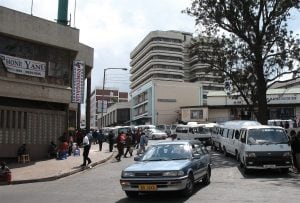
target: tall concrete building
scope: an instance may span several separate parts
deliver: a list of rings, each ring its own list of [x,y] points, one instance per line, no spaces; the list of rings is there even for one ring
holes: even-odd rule
[[[174,93],[173,97],[170,101],[179,101],[174,96],[184,95],[189,96],[185,100],[181,101],[181,105],[206,105],[206,95],[209,90],[219,90],[223,89],[223,84],[218,82],[218,76],[206,72],[208,65],[199,63],[197,52],[194,51],[197,49],[197,38],[194,38],[191,33],[176,31],[153,31],[148,34],[137,46],[130,54],[131,62],[130,61],[131,71],[130,84],[132,99],[132,120],[133,124],[141,124],[145,123],[154,124],[161,124],[161,122],[176,122],[176,113],[172,112],[168,119],[164,119],[160,121],[158,116],[160,113],[154,110],[157,100],[152,98],[158,93],[152,91],[157,91],[161,94],[160,90],[154,87],[156,83],[163,82],[170,82],[164,90],[166,96],[169,91]],[[196,103],[187,100],[192,98],[182,91],[189,91],[189,88],[180,88],[183,87],[191,86],[197,87],[200,89],[192,93],[200,100],[192,100]],[[166,97],[159,101],[168,101]]]

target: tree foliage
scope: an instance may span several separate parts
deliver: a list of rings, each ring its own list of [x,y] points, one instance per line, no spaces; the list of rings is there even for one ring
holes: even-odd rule
[[[300,4],[300,0],[198,0],[193,0],[191,6],[184,11],[194,17],[199,28],[200,32],[200,36],[196,43],[199,43],[198,52],[200,61],[209,65],[209,71],[222,72],[224,78],[229,79],[232,85],[231,94],[237,93],[247,104],[249,108],[256,116],[260,122],[266,124],[268,117],[267,102],[266,92],[275,82],[292,80],[300,76],[299,60],[300,56],[299,42],[298,35],[288,30],[288,22],[292,11],[299,11]],[[255,108],[258,110],[252,111]]]

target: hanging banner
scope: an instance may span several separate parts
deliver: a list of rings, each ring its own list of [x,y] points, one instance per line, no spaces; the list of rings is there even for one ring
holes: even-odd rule
[[[46,63],[38,61],[30,60],[17,57],[10,56],[8,55],[0,54],[0,58],[8,72],[25,75],[37,77],[45,77]]]
[[[85,63],[82,61],[74,61],[73,64],[73,68],[72,87],[72,102],[75,103],[83,103],[84,101],[84,85],[85,67]]]

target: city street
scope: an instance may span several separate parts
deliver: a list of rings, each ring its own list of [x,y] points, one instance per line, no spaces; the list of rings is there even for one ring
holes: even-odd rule
[[[190,203],[195,202],[287,202],[291,203],[300,201],[300,175],[291,172],[286,175],[276,171],[252,171],[245,177],[234,158],[227,157],[217,152],[211,152],[213,165],[211,184],[205,187],[200,184],[196,186],[195,194],[189,198],[183,198],[176,193],[150,194],[142,195],[136,199],[128,199],[122,190],[119,181],[121,170],[133,162],[133,158],[123,158],[121,162],[111,160],[86,171],[54,181],[16,185],[0,186],[0,192],[1,202],[10,203],[21,202],[32,203],[75,202],[102,202],[106,203],[147,202],[186,202]],[[156,141],[148,141],[151,143]]]

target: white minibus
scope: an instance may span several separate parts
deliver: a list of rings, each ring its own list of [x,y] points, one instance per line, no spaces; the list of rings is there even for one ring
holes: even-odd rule
[[[240,161],[241,165],[244,169],[245,174],[249,169],[280,169],[284,172],[287,173],[292,165],[291,147],[289,141],[288,137],[284,128],[275,126],[259,125],[255,126],[250,126],[240,129],[240,139],[241,143],[240,150]]]
[[[226,157],[229,153],[230,154],[236,157],[237,160],[239,160],[240,146],[240,129],[247,126],[252,126],[261,125],[260,123],[256,121],[246,120],[234,120],[232,121],[228,121],[223,123],[222,126],[223,130],[219,130],[221,134],[220,141],[221,148]]]
[[[194,139],[199,140],[206,145],[210,145],[211,143],[212,134],[211,130],[211,126],[207,124],[192,124],[188,125],[177,125],[176,130],[176,135],[177,139],[186,140],[190,140]]]

